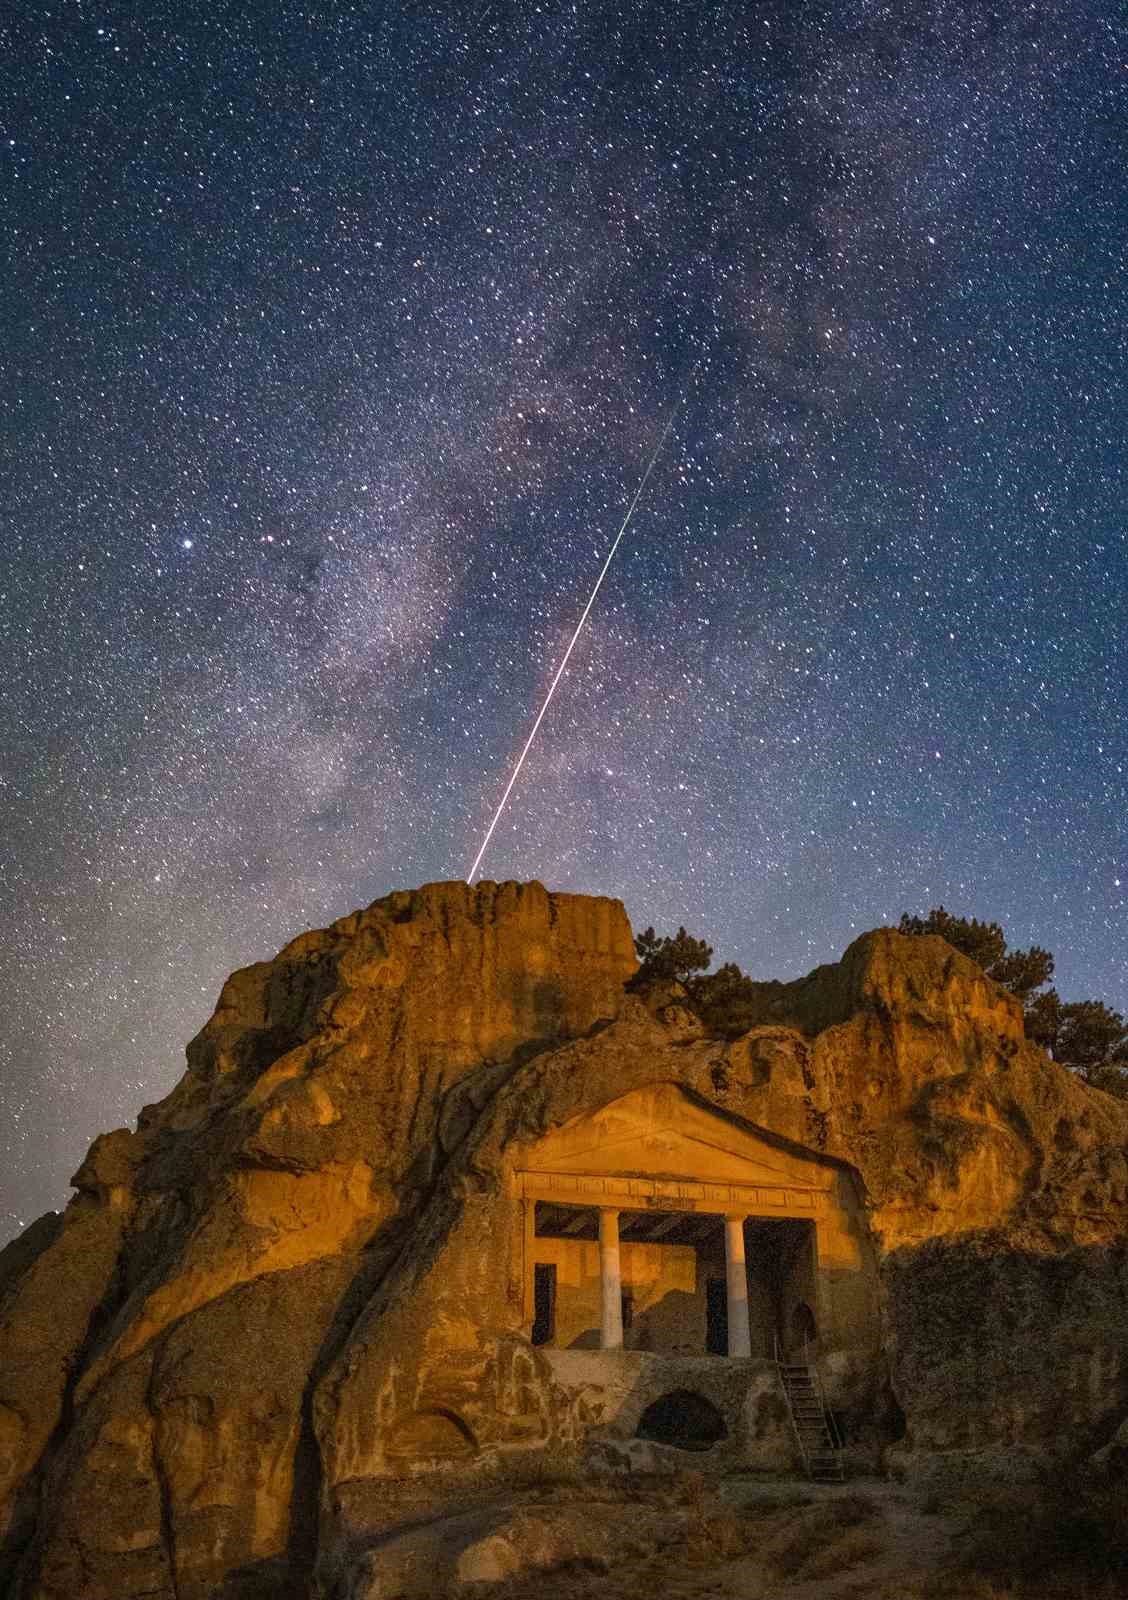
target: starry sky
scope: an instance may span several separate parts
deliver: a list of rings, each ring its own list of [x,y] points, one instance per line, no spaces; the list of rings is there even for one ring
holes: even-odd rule
[[[3,29],[0,385],[0,1240],[62,1199],[89,1140],[168,1091],[228,972],[394,888],[465,875],[651,450],[680,399],[669,438],[485,861],[482,874],[622,897],[637,926],[685,924],[757,977],[797,977],[866,929],[941,902],[1055,951],[1062,994],[1128,1007],[1128,559],[1125,454],[1128,28],[1116,0],[819,0],[535,0],[111,5],[62,0],[18,6]]]

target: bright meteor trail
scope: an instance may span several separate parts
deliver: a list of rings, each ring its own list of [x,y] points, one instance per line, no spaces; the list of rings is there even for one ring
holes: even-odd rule
[[[630,523],[670,432],[682,400],[680,396],[672,408],[662,433],[651,455],[634,496],[604,562],[566,650],[554,676],[527,740],[515,765],[467,878],[468,884],[472,884],[494,831],[500,819],[578,640],[612,561]]]

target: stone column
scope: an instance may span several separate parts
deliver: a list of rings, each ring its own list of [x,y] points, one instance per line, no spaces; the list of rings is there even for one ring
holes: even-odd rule
[[[622,1297],[619,1236],[619,1213],[617,1209],[599,1208],[599,1235],[601,1282],[601,1349],[621,1349],[623,1345]]]
[[[748,1296],[748,1280],[745,1254],[744,1215],[726,1215],[725,1220],[725,1244],[727,1299],[728,1355],[732,1357],[750,1357],[751,1347]]]

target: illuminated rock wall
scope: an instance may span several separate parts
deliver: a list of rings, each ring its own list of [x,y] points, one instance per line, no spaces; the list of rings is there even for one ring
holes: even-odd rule
[[[238,1572],[242,1593],[327,1574],[348,1542],[377,1536],[401,1476],[503,1472],[529,1450],[621,1451],[631,1415],[615,1409],[608,1366],[588,1396],[552,1363],[593,1353],[533,1349],[528,1205],[541,1182],[559,1199],[562,1179],[635,1184],[630,1205],[701,1203],[742,1204],[752,1218],[810,1217],[819,1235],[814,1295],[820,1355],[859,1460],[885,1449],[904,1471],[930,1460],[1021,1462],[1100,1450],[1128,1416],[1128,1108],[1087,1087],[1025,1043],[1017,1004],[941,941],[878,930],[803,981],[758,986],[756,1026],[734,1042],[708,1038],[672,989],[624,993],[635,966],[627,917],[615,901],[549,894],[538,885],[443,884],[393,895],[230,979],[171,1096],[90,1149],[65,1218],[40,1223],[0,1257],[0,1588],[20,1600],[205,1600]],[[771,1408],[761,1394],[745,1442],[773,1450]],[[597,1126],[602,1144],[576,1172],[575,1130]],[[618,1356],[667,1383],[661,1353]],[[631,1124],[642,1142],[611,1152],[615,1120]]]

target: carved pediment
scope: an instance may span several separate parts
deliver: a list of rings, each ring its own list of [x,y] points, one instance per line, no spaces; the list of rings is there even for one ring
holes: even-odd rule
[[[582,1151],[563,1151],[554,1159],[532,1161],[529,1170],[566,1172],[587,1174],[604,1173],[689,1178],[757,1184],[779,1185],[789,1183],[789,1175],[782,1169],[692,1137],[686,1137],[674,1129],[666,1128],[593,1145]]]
[[[664,1177],[759,1186],[787,1186],[825,1190],[832,1182],[831,1171],[815,1161],[776,1148],[687,1097],[674,1084],[661,1084],[631,1093],[597,1111],[582,1116],[553,1131],[528,1153],[522,1165],[530,1172]]]

